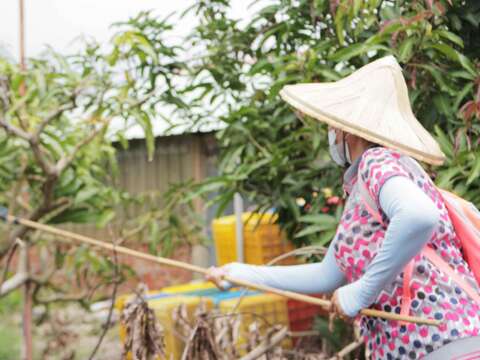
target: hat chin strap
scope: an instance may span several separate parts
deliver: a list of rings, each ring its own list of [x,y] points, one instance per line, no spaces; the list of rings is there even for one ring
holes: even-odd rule
[[[352,163],[350,152],[348,145],[346,142],[346,135],[344,131],[342,131],[342,136],[343,148],[344,158],[346,162],[346,165],[351,165]]]

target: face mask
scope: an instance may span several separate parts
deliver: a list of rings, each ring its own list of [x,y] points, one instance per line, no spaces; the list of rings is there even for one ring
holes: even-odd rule
[[[343,148],[344,146],[343,142],[336,145],[336,134],[334,129],[330,129],[328,132],[329,150],[332,160],[340,166],[345,167],[346,165],[351,163],[350,154],[348,144],[345,143],[345,152]]]

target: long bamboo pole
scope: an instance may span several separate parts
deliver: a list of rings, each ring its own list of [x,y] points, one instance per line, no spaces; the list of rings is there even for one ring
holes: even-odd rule
[[[171,266],[203,274],[207,274],[207,269],[180,261],[156,256],[127,248],[122,246],[118,246],[85,236],[26,219],[15,217],[7,214],[2,216],[8,223],[19,224],[34,229],[73,240],[117,253],[131,256],[164,265]],[[281,290],[267,286],[252,283],[225,275],[224,279],[233,284],[270,293],[320,306],[328,310],[331,305],[330,301],[310,296],[289,291]],[[435,326],[439,326],[441,322],[436,320],[410,316],[404,316],[399,314],[370,309],[362,309],[361,314],[367,316],[412,323]]]

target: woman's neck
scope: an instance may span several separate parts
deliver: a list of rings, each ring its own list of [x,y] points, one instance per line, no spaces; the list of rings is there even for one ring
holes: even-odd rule
[[[363,139],[356,137],[352,137],[350,142],[348,144],[352,163],[354,163],[366,150],[372,146],[373,145],[369,142]]]

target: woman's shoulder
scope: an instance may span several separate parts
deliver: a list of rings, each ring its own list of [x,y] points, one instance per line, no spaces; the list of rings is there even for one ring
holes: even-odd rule
[[[410,166],[405,165],[409,162],[403,161],[406,156],[399,152],[399,151],[378,146],[380,147],[371,148],[365,151],[362,155],[358,170],[358,175],[363,182],[367,185],[372,195],[375,199],[384,183],[393,176],[401,176],[412,179],[412,172]]]
[[[401,166],[399,161],[403,155],[399,151],[381,146],[377,146],[366,150],[362,155],[359,165],[359,169],[367,170],[369,167],[375,164],[384,165],[392,164],[390,165]]]

